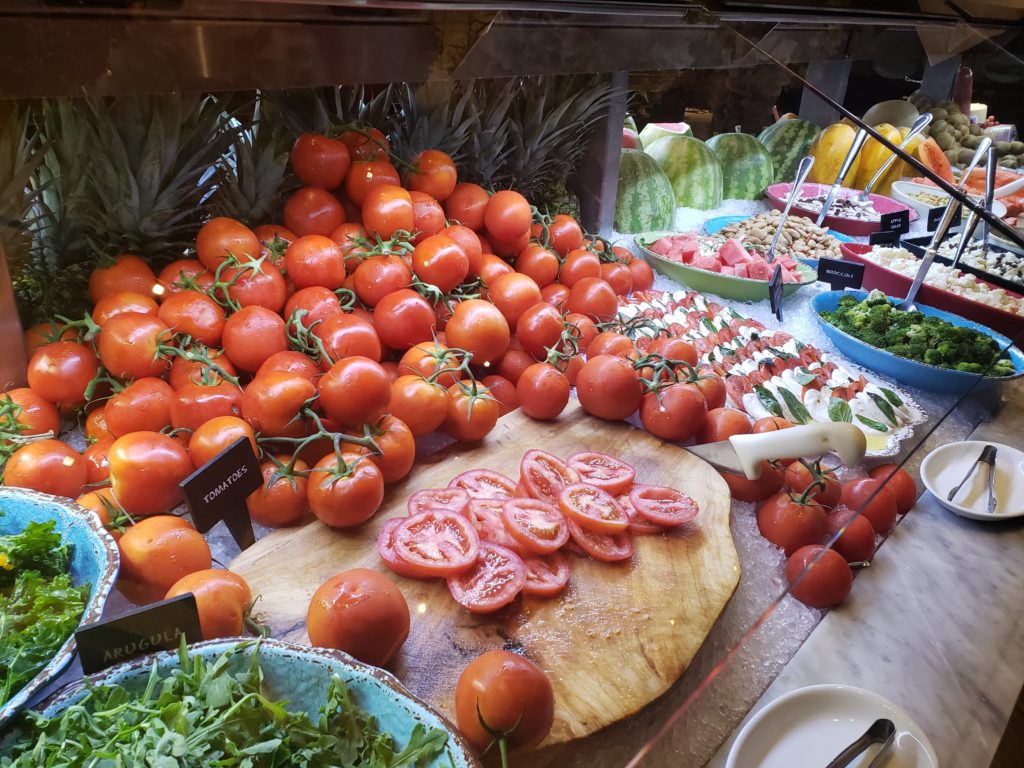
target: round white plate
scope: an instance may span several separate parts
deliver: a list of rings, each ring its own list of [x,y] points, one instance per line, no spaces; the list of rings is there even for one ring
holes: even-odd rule
[[[963,441],[948,444],[934,450],[922,462],[920,473],[923,483],[942,505],[962,517],[989,522],[1024,517],[1024,452],[1003,444],[980,441]],[[987,443],[997,447],[995,488],[998,505],[994,514],[987,512],[987,491],[988,467],[980,465],[952,502],[947,501],[948,493],[962,480]]]
[[[840,685],[817,685],[796,690],[781,697],[764,708],[742,729],[729,754],[726,768],[823,768],[850,744],[862,735],[876,719],[885,718],[892,720],[897,731],[885,768],[938,768],[938,761],[930,742],[917,725],[898,707],[874,693],[855,687]],[[880,748],[873,745],[851,764],[851,768],[866,768]]]
[[[922,217],[926,217],[932,206],[911,196],[912,192],[924,192],[936,195],[942,195],[948,200],[949,196],[944,192],[936,187],[907,180],[902,180],[893,183],[891,189],[891,197],[915,209]],[[1008,215],[1006,205],[998,200],[994,200],[992,210],[994,215],[1000,219]],[[976,232],[981,232],[980,225]]]

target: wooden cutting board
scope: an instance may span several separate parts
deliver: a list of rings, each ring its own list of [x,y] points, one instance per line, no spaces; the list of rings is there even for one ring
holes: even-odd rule
[[[405,481],[388,489],[380,514],[360,529],[333,530],[316,521],[299,528],[275,531],[241,554],[229,567],[246,579],[260,599],[256,611],[270,626],[274,637],[308,644],[304,620],[311,595],[322,582],[347,568],[366,567],[385,572],[398,583],[411,608],[411,634],[391,669],[411,691],[451,716],[454,687],[465,664],[484,651],[501,647],[523,653],[548,673],[556,693],[555,723],[546,745],[582,737],[633,713],[666,691],[684,672],[739,582],[739,565],[729,529],[730,498],[726,484],[706,462],[627,424],[605,422],[586,415],[574,400],[557,422],[535,422],[517,411],[501,419],[492,433],[479,445],[455,444],[420,461]],[[459,471],[485,467],[516,478],[522,453],[536,446],[564,458],[580,450],[603,451],[620,457],[636,467],[638,482],[675,486],[695,498],[701,510],[695,521],[667,535],[636,537],[633,560],[611,565],[571,555],[572,577],[568,588],[558,599],[521,599],[491,617],[472,615],[453,602],[443,581],[406,580],[389,572],[376,553],[376,535],[384,519],[406,514],[406,498],[417,489],[445,486]]]

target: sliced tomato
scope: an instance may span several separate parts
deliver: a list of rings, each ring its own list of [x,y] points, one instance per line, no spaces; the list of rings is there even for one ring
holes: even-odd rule
[[[516,482],[497,472],[484,469],[474,469],[459,474],[449,483],[448,488],[456,488],[464,490],[471,499],[479,498],[486,499],[511,498],[515,495],[516,487]]]
[[[501,515],[505,527],[521,546],[534,553],[544,555],[555,552],[568,541],[569,533],[565,517],[557,507],[549,503],[535,499],[510,499],[504,503]]]
[[[571,539],[570,545],[574,543],[587,554],[595,559],[607,562],[623,561],[630,558],[633,553],[633,546],[632,537],[627,533],[612,535],[596,533],[580,526],[573,520],[569,518],[568,523]]]
[[[629,517],[629,532],[635,535],[652,535],[667,532],[671,528],[664,526],[655,524],[648,522],[645,518],[641,517],[633,506],[628,493],[618,497],[617,500]],[[647,487],[645,486],[634,484],[633,489]]]
[[[521,476],[517,483],[515,490],[514,497],[517,498],[532,498],[524,483]]]
[[[559,495],[564,487],[581,482],[578,473],[557,457],[542,450],[533,449],[526,452],[521,460],[520,471],[520,481],[530,497],[557,504]]]
[[[583,527],[598,533],[612,535],[626,531],[629,524],[629,517],[613,496],[597,487],[584,483],[577,483],[565,487],[559,495],[558,506],[567,517]]]
[[[455,601],[473,613],[491,613],[511,603],[525,586],[527,577],[523,559],[510,549],[488,542],[480,544],[478,559],[472,567],[463,573],[448,578],[448,588]]]
[[[698,504],[690,497],[675,489],[658,486],[642,486],[633,488],[629,495],[630,500],[637,513],[647,521],[658,525],[675,526],[688,522],[696,517],[699,512]]]
[[[510,549],[521,555],[528,555],[531,551],[524,548],[509,532],[503,521],[502,513],[506,499],[471,499],[467,515],[482,541],[488,541]]]
[[[394,534],[395,530],[404,518],[392,518],[384,522],[378,535],[377,544],[379,555],[389,569],[399,575],[412,578],[419,578],[420,574],[396,553],[394,547]]]
[[[560,592],[567,586],[570,576],[570,568],[567,558],[559,552],[550,555],[539,557],[530,557],[523,560],[526,571],[526,583],[523,589],[525,595],[544,597],[554,596]]]
[[[480,538],[475,528],[465,516],[450,511],[432,510],[419,513],[403,519],[393,532],[394,553],[407,563],[411,569],[423,576],[451,576],[471,568],[476,561],[480,547]]]
[[[462,488],[447,488],[445,489],[425,489],[415,492],[409,497],[407,505],[410,516],[427,511],[448,511],[463,515],[467,513],[470,497]]]
[[[620,495],[628,492],[634,481],[636,473],[635,469],[625,462],[606,454],[595,452],[580,452],[568,457],[566,464],[580,475],[581,481],[599,488],[614,496]]]

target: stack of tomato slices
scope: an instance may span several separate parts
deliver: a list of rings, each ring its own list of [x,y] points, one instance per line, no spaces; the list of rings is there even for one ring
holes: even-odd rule
[[[445,578],[453,599],[473,613],[491,613],[511,603],[520,594],[542,597],[557,596],[568,584],[571,568],[563,550],[609,563],[633,557],[632,535],[660,534],[694,519],[700,510],[692,498],[672,488],[635,483],[636,469],[618,458],[595,452],[576,453],[564,461],[543,450],[530,450],[521,458],[519,483],[490,469],[473,469],[456,476],[445,489],[424,489],[409,496],[408,516],[387,519],[378,536],[378,552],[388,567],[401,576],[424,579]]]

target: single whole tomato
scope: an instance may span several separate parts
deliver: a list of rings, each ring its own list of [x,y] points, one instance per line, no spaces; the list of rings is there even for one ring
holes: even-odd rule
[[[307,630],[311,643],[316,646],[339,649],[365,663],[383,667],[392,660],[408,636],[410,625],[410,612],[406,601],[397,585],[381,573],[363,568],[356,568],[339,573],[321,585],[312,596],[307,613]]]
[[[697,437],[697,443],[702,444],[726,440],[734,435],[741,434],[748,434],[752,431],[753,423],[745,413],[731,408],[716,408],[708,411],[704,428],[699,431]]]
[[[442,201],[449,197],[454,191],[457,183],[457,173],[455,164],[451,157],[444,152],[434,149],[427,149],[418,154],[413,161],[413,170],[408,177],[408,183],[409,189],[428,194],[437,200]]]
[[[98,342],[99,357],[105,368],[115,377],[125,379],[134,379],[146,377],[161,377],[170,369],[170,362],[160,348],[170,340],[171,332],[167,325],[156,317],[135,313],[125,313],[111,318],[104,326],[99,335]]]
[[[86,419],[84,427],[84,432],[87,440],[92,441],[115,437],[110,433],[106,423],[105,406],[100,406],[90,411]]]
[[[618,356],[606,355],[599,355],[595,357],[590,357],[578,373],[576,384],[578,398],[583,408],[592,415],[609,420],[617,420],[624,419],[635,413],[642,403],[643,391],[639,378],[630,361]]]
[[[243,438],[248,440],[254,454],[258,455],[259,451],[252,426],[246,421],[234,416],[221,416],[206,422],[192,433],[188,445],[189,456],[194,466],[200,468],[209,462],[239,439]]]
[[[296,459],[293,468],[294,474],[284,475],[279,467],[288,465],[291,457],[284,455],[278,455],[275,462],[268,459],[261,462],[260,469],[263,482],[259,489],[250,494],[246,502],[250,516],[257,524],[273,528],[296,525],[300,523],[309,507],[307,499],[307,475],[308,465],[300,459]]]
[[[297,138],[292,148],[290,158],[293,172],[305,185],[326,190],[333,190],[341,185],[349,169],[351,160],[348,147],[340,140],[315,133],[304,133]]]
[[[695,385],[687,383],[672,383],[661,389],[644,394],[640,407],[640,416],[643,427],[652,434],[665,440],[677,442],[684,442],[690,439],[703,427],[707,414],[707,406],[704,396]]]
[[[515,385],[510,381],[502,376],[495,374],[483,377],[482,383],[490,395],[497,400],[499,408],[499,416],[503,416],[516,410],[520,405]]]
[[[444,234],[438,234],[426,238],[417,244],[412,255],[412,263],[415,274],[424,282],[435,286],[444,293],[449,292],[465,280],[469,272],[469,261],[465,252],[456,240]]]
[[[428,434],[440,427],[448,411],[449,397],[447,390],[439,384],[426,381],[420,375],[400,375],[391,385],[391,395],[389,407],[392,414],[406,423],[414,435],[418,437]]]
[[[625,296],[632,292],[633,285],[633,275],[625,265],[617,262],[606,262],[601,265],[602,277],[613,289],[617,296]]]
[[[526,275],[515,272],[499,276],[489,285],[487,291],[488,298],[504,315],[510,326],[514,327],[521,316],[528,309],[543,302],[540,289],[535,281]]]
[[[459,380],[459,367],[461,360],[459,353],[439,341],[425,341],[415,345],[405,352],[400,359],[398,369],[400,375],[417,374],[427,378],[431,378],[445,387],[450,386]]]
[[[317,402],[329,418],[344,426],[375,422],[386,412],[390,400],[391,382],[387,373],[378,362],[365,357],[353,356],[337,361],[317,383],[318,398]]]
[[[117,587],[132,603],[143,604],[162,599],[176,582],[189,574],[210,569],[212,565],[211,551],[203,536],[182,518],[169,515],[158,515],[139,521],[130,527],[119,540],[120,568]]]
[[[362,126],[358,128],[345,131],[337,138],[349,148],[350,155],[353,160],[373,160],[379,157],[387,158],[390,148],[390,143],[382,131],[373,127]]]
[[[259,306],[266,308],[276,313],[280,312],[285,303],[289,290],[288,284],[279,269],[268,261],[255,260],[225,269],[222,274],[222,279],[227,285],[226,293],[229,299],[238,307]]]
[[[560,311],[547,302],[541,301],[524,310],[516,322],[516,337],[524,350],[534,359],[543,360],[549,355],[546,349],[557,346],[565,329],[565,321]]]
[[[24,488],[60,496],[74,498],[80,495],[87,480],[87,464],[85,458],[60,440],[52,439],[43,439],[28,443],[17,449],[8,459],[3,469],[3,482],[5,486]]]
[[[161,379],[153,378],[142,378],[136,380],[108,400],[104,408],[104,416],[110,434],[116,438],[131,432],[142,431],[158,432],[171,424],[170,410],[174,397],[174,391],[170,385]]]
[[[147,263],[137,256],[130,254],[121,254],[114,259],[112,264],[97,267],[90,275],[88,283],[88,295],[94,305],[104,297],[114,293],[129,291],[151,296],[156,282],[156,277]]]
[[[917,488],[912,478],[905,470],[894,464],[882,464],[870,470],[869,477],[882,482],[893,498],[896,504],[898,514],[907,514],[916,502]]]
[[[196,240],[196,257],[208,270],[215,271],[230,255],[241,261],[251,258],[258,258],[261,251],[261,244],[253,231],[237,220],[225,217],[216,217],[207,222],[198,232]]]
[[[501,190],[490,197],[486,204],[484,212],[484,223],[488,233],[498,240],[509,241],[520,237],[525,233],[529,233],[532,217],[532,210],[528,201],[519,193],[512,190]]]
[[[194,340],[211,347],[220,346],[226,319],[224,310],[206,294],[192,290],[182,290],[168,296],[159,307],[157,317],[175,333],[188,335]]]
[[[822,545],[808,545],[795,552],[789,559],[786,566],[786,577],[792,587],[792,595],[810,607],[820,609],[835,607],[843,602],[852,588],[852,572],[848,564],[839,553],[833,550],[826,550]]]
[[[241,309],[228,317],[224,327],[223,340],[224,351],[227,357],[238,369],[248,372],[255,372],[271,355],[288,349],[288,341],[285,330],[285,322],[277,313],[260,306],[249,306]]]
[[[866,517],[871,523],[876,532],[883,535],[889,532],[894,525],[898,514],[895,500],[888,487],[879,480],[871,478],[861,478],[848,481],[842,485],[840,500],[842,504]]]
[[[802,502],[787,491],[782,491],[769,498],[759,509],[757,514],[758,528],[764,537],[784,551],[787,557],[805,545],[822,543],[828,535],[828,520],[824,506],[814,501]]]
[[[441,427],[443,431],[458,440],[470,442],[483,439],[494,427],[500,415],[500,408],[498,402],[488,391],[485,386],[466,380],[452,385],[448,390],[449,399],[447,412]]]
[[[550,681],[542,670],[526,658],[503,650],[493,650],[485,653],[470,662],[460,676],[456,687],[455,712],[458,729],[476,750],[486,749],[494,740],[494,733],[503,733],[508,747],[514,749],[531,749],[537,746],[547,737],[553,723],[554,711],[554,695]]]
[[[571,286],[567,304],[570,312],[582,314],[597,322],[607,322],[616,316],[618,305],[618,299],[612,286],[604,280],[598,277],[586,277],[579,280]]]
[[[516,349],[510,348],[502,357],[497,368],[497,374],[503,377],[509,381],[514,385],[518,383],[520,377],[525,370],[537,361],[532,355],[521,349]]]
[[[307,488],[308,501],[313,513],[326,525],[339,528],[358,526],[370,519],[380,507],[384,493],[384,483],[381,471],[374,463],[364,456],[345,451],[339,456],[332,452],[320,459],[310,473]]]
[[[557,214],[548,227],[549,245],[563,257],[572,251],[582,248],[584,244],[583,232],[578,222],[572,217],[566,214]]]
[[[194,468],[187,451],[180,443],[170,437],[156,432],[141,431],[127,434],[116,439],[109,449],[110,476],[113,492],[126,512],[133,515],[152,515],[167,511],[182,501],[182,494],[178,484],[191,474]]]
[[[384,185],[400,186],[400,177],[397,171],[391,164],[384,160],[362,160],[353,162],[345,181],[345,192],[354,205],[361,207],[365,201],[370,190],[375,186]]]
[[[484,188],[474,183],[457,183],[452,193],[444,201],[443,205],[448,218],[461,224],[474,231],[481,231],[484,226],[484,215],[490,196]]]
[[[529,277],[537,284],[539,288],[543,288],[555,282],[557,278],[560,266],[559,256],[552,250],[536,243],[530,243],[517,256],[515,260],[515,270]]]
[[[591,358],[601,355],[611,355],[626,358],[635,358],[637,353],[636,346],[628,336],[615,331],[604,331],[595,335],[587,349],[587,356]]]
[[[316,388],[310,379],[298,373],[290,371],[269,371],[262,376],[258,376],[244,388],[241,399],[242,416],[261,435],[269,437],[299,437],[306,434],[307,421],[301,410],[315,394]]]
[[[585,278],[601,278],[601,263],[597,255],[590,251],[583,249],[572,250],[564,259],[559,274],[559,282],[571,289],[578,282]]]
[[[151,296],[135,292],[125,291],[106,295],[94,306],[91,316],[94,322],[102,327],[107,320],[114,316],[128,312],[152,315],[157,315],[158,309],[157,303]]]
[[[413,231],[415,235],[412,243],[417,244],[426,238],[442,232],[446,226],[446,221],[443,209],[438,201],[428,194],[414,190],[409,192],[413,207]]]
[[[60,433],[60,415],[58,409],[32,389],[23,387],[9,390],[0,396],[0,401],[10,402],[14,407],[14,411],[11,416],[20,435],[25,436],[38,435],[48,433],[55,437]]]
[[[316,323],[321,323],[332,317],[343,314],[338,297],[333,291],[325,287],[315,285],[298,290],[287,299],[283,312],[283,318],[290,319],[298,312],[306,312],[301,318],[302,322],[307,328],[312,326]]]
[[[713,409],[723,408],[726,401],[726,388],[724,380],[719,376],[713,373],[710,368],[700,368],[698,378],[695,384],[701,391],[704,396],[708,406],[709,411]]]
[[[846,507],[839,506],[828,516],[829,535],[839,534],[832,547],[849,562],[866,562],[872,559],[875,548],[875,532],[869,520]]]
[[[514,270],[510,264],[502,258],[491,253],[484,252],[481,257],[478,270],[478,274],[484,286],[488,286],[494,283],[497,279],[503,275],[512,273]]]
[[[784,481],[787,489],[798,495],[805,493],[809,488],[814,487],[807,496],[831,510],[839,504],[841,492],[841,485],[833,470],[822,468],[819,462],[808,462],[804,460],[796,460],[786,468]]]
[[[316,286],[332,291],[342,286],[346,276],[346,268],[341,248],[331,238],[320,235],[306,235],[297,239],[289,245],[285,254],[285,268],[288,276],[297,288],[301,289]]]
[[[369,426],[369,431],[380,453],[375,452],[369,448],[347,443],[343,444],[342,449],[357,454],[364,455],[380,469],[385,484],[395,482],[406,476],[411,471],[415,458],[416,448],[414,435],[405,423],[389,413],[376,423]]]
[[[109,477],[109,460],[108,453],[114,439],[113,437],[104,437],[91,444],[83,453],[86,464],[86,483],[90,486],[106,481]]]
[[[782,466],[765,461],[761,463],[759,478],[751,480],[742,475],[725,472],[720,473],[727,484],[734,499],[741,501],[753,502],[762,501],[779,492],[782,487],[784,475]]]
[[[194,596],[199,617],[201,631],[204,641],[225,637],[236,637],[242,634],[245,617],[252,601],[251,589],[242,577],[230,571],[221,569],[204,569],[184,576],[172,585],[164,599],[169,599],[188,593]]]
[[[387,294],[400,289],[409,287],[412,282],[412,270],[400,257],[379,255],[368,258],[357,267],[352,274],[353,285],[355,293],[364,304],[373,307]]]
[[[381,340],[372,322],[359,315],[342,313],[331,317],[313,329],[314,335],[320,339],[327,357],[322,362],[326,369],[335,362],[353,356],[362,356],[377,361],[382,357]]]
[[[410,289],[400,289],[389,294],[378,302],[373,313],[373,325],[380,339],[388,348],[404,351],[419,343],[429,341],[432,337],[436,321],[434,309],[424,297]]]
[[[648,290],[653,286],[654,280],[654,272],[650,265],[642,258],[631,257],[626,263],[632,275],[632,287],[634,291],[644,291]]]
[[[174,261],[162,269],[157,278],[157,285],[153,290],[155,294],[159,294],[164,301],[171,295],[186,290],[194,290],[193,286],[203,289],[208,288],[213,280],[213,274],[209,272],[204,264],[196,259],[180,259]],[[200,286],[200,279],[204,283]]]
[[[469,227],[459,224],[452,224],[442,230],[443,234],[457,242],[467,256],[470,276],[478,275],[481,267],[483,252],[479,236]]]
[[[316,187],[304,187],[294,192],[285,203],[283,217],[285,226],[300,237],[308,235],[318,235],[327,236],[345,221],[345,214],[343,206],[331,193]]]
[[[257,378],[274,371],[298,374],[312,383],[318,379],[322,372],[320,366],[310,357],[302,353],[289,350],[276,353],[267,359],[260,367],[253,378]]]
[[[565,374],[549,363],[534,363],[523,372],[515,387],[516,396],[522,411],[532,418],[540,420],[551,420],[560,415],[568,403],[570,392],[570,383]]]
[[[408,191],[400,186],[393,184],[377,184],[368,189],[361,207],[363,226],[370,237],[378,236],[382,239],[387,240],[400,231],[411,233],[414,228],[414,211],[412,199]]]
[[[226,382],[208,385],[196,383],[187,383],[175,390],[175,396],[170,408],[171,424],[176,429],[196,430],[202,423],[218,416],[238,415],[242,413],[241,406],[243,394],[239,386]]]
[[[454,311],[445,328],[446,337],[450,346],[465,350],[472,355],[472,363],[479,365],[483,365],[497,361],[507,350],[510,339],[509,325],[502,313],[491,303],[483,300],[475,299],[461,302],[456,305]]]
[[[698,361],[698,354],[694,345],[685,339],[669,336],[671,337],[661,337],[654,340],[646,352],[661,355],[669,360],[685,362],[692,366],[696,366]]]

